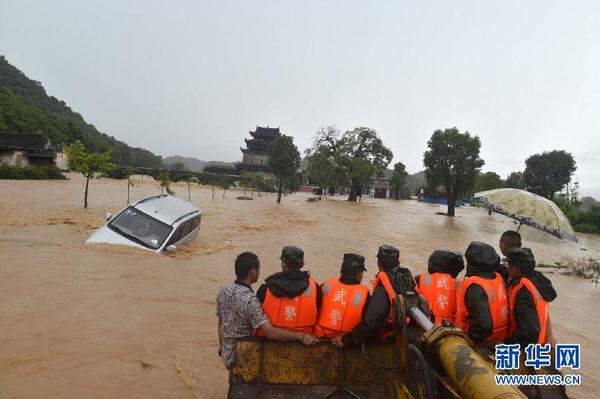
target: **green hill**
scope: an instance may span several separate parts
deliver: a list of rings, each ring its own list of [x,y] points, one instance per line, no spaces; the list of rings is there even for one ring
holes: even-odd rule
[[[22,72],[7,61],[4,56],[0,56],[0,132],[21,133],[41,132],[54,143],[67,144],[79,139],[89,151],[96,152],[112,151],[113,161],[119,165],[153,167],[161,167],[161,157],[141,148],[133,148],[109,135],[100,132],[92,125],[87,123],[79,113],[75,112],[64,102],[53,96],[48,96],[41,83],[30,79]]]

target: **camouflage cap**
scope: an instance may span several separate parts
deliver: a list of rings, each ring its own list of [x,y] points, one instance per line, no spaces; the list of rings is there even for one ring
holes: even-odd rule
[[[512,248],[508,250],[507,256],[507,260],[509,265],[513,265],[517,267],[523,275],[527,276],[531,276],[534,270],[536,263],[535,258],[530,248]]]
[[[343,262],[341,268],[341,273],[359,273],[367,270],[365,267],[365,258],[360,255],[352,253],[345,253],[343,258]]]
[[[391,259],[399,259],[399,250],[393,246],[385,245],[384,246],[380,246],[377,254],[376,257],[382,259],[380,258]]]
[[[294,246],[284,246],[280,258],[283,261],[297,263],[302,263],[304,260],[304,252],[301,248]]]

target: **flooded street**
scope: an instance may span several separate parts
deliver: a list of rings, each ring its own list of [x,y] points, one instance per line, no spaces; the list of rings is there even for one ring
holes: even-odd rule
[[[392,244],[400,249],[402,263],[416,274],[426,269],[427,258],[433,250],[443,248],[464,251],[471,240],[486,241],[496,247],[501,232],[518,226],[502,215],[488,216],[485,209],[459,208],[456,219],[438,215],[444,208],[410,201],[364,199],[362,203],[349,203],[337,197],[307,204],[307,194],[289,195],[277,206],[275,195],[254,196],[254,201],[236,201],[239,191],[217,191],[212,201],[210,187],[191,187],[191,201],[203,210],[200,236],[194,244],[172,255],[163,256],[119,246],[84,246],[88,234],[103,223],[105,212],[117,213],[127,202],[127,182],[104,179],[90,182],[90,209],[82,209],[84,180],[74,174],[67,181],[0,181],[0,398],[33,398],[50,397],[73,398],[223,398],[227,392],[227,372],[217,354],[215,299],[218,288],[234,279],[233,264],[236,254],[247,250],[256,252],[262,261],[261,279],[280,269],[278,258],[282,246],[292,244],[304,248],[306,267],[319,282],[338,273],[343,252],[355,251],[367,257],[368,280],[376,273],[375,255],[379,244]],[[559,343],[581,343],[583,385],[568,391],[575,398],[595,397],[600,386],[600,289],[589,281],[548,273],[560,296],[550,305],[554,331]],[[580,244],[564,242],[527,227],[522,227],[524,245],[532,248],[539,262],[554,263],[564,255],[600,257],[600,238],[580,235]],[[130,189],[132,201],[160,193],[157,182],[146,179]],[[175,185],[176,194],[187,199],[187,185]]]

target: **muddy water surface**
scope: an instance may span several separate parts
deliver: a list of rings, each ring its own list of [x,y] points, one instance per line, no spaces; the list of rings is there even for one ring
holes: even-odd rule
[[[366,199],[358,205],[335,198],[307,204],[305,194],[287,196],[278,207],[273,196],[256,196],[254,201],[236,201],[237,191],[217,192],[214,201],[210,188],[191,187],[191,200],[203,209],[200,238],[174,255],[162,256],[118,246],[84,246],[83,241],[92,230],[102,224],[105,212],[117,213],[126,203],[127,182],[104,179],[91,182],[90,209],[82,209],[83,180],[77,175],[66,181],[0,181],[0,398],[31,398],[50,397],[73,398],[221,398],[227,394],[227,373],[217,355],[215,296],[220,287],[233,279],[233,261],[239,252],[251,249],[261,257],[263,277],[279,269],[278,255],[282,245],[295,244],[305,249],[307,267],[319,282],[338,273],[342,253],[353,250],[366,256],[369,279],[375,274],[374,255],[379,245],[386,243],[400,247],[402,262],[416,273],[423,271],[429,254],[437,248],[464,250],[471,240],[481,240],[496,245],[501,232],[516,227],[511,220],[479,209],[460,209],[454,219],[435,214],[444,208],[415,202]],[[575,398],[595,397],[600,383],[600,311],[600,290],[593,283],[555,274],[550,275],[560,295],[550,308],[555,332],[560,342],[580,342],[583,348],[583,386],[568,391]],[[579,245],[560,241],[528,228],[522,228],[524,239],[541,262],[552,263],[564,256],[600,256],[600,239],[582,235]],[[146,180],[131,188],[132,201],[160,192],[154,180]],[[175,186],[177,194],[187,199],[186,185]]]

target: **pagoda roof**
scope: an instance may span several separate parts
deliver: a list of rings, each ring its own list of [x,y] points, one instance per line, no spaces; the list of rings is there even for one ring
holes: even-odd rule
[[[249,132],[252,137],[257,138],[273,139],[280,136],[281,135],[279,127],[275,128],[267,127],[263,127],[257,126],[254,132],[252,131]]]
[[[245,143],[246,143],[248,149],[261,150],[267,151],[272,141],[273,140],[259,139],[245,139]]]

